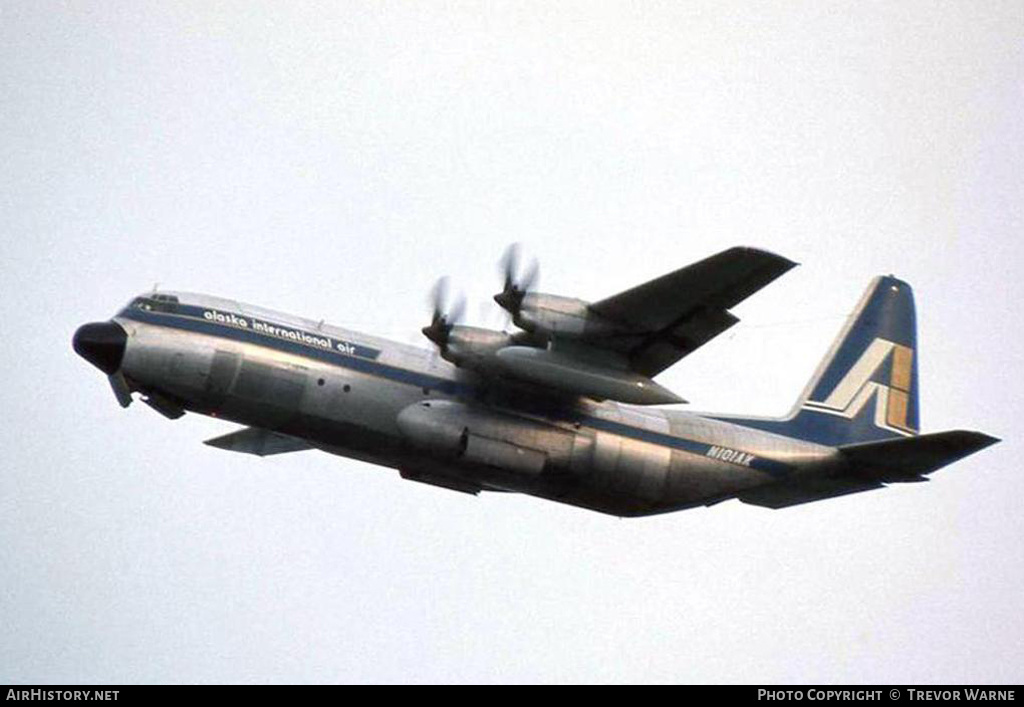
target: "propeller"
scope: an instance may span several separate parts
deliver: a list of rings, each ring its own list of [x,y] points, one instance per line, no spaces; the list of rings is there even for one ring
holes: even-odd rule
[[[447,345],[449,336],[454,325],[461,320],[465,312],[466,302],[465,298],[461,293],[453,303],[449,303],[448,284],[448,277],[442,277],[435,284],[430,293],[429,300],[433,310],[431,324],[421,330],[426,337],[444,351]]]
[[[539,273],[539,263],[534,258],[524,274],[519,272],[519,255],[520,247],[519,243],[513,243],[506,250],[499,262],[499,266],[504,275],[504,284],[502,292],[494,296],[494,300],[504,309],[514,316],[518,314],[524,297],[536,283]]]

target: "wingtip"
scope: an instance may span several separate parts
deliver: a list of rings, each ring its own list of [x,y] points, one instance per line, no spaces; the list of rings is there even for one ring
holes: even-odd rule
[[[786,271],[801,264],[800,263],[772,251],[761,248],[750,246],[739,246],[735,249],[767,260],[771,260],[780,270]]]
[[[1002,442],[1002,439],[982,432],[974,432],[979,441],[983,443],[983,448]]]
[[[980,431],[972,430],[957,430],[956,433],[966,446],[971,449],[971,454],[1001,442],[1001,439]]]

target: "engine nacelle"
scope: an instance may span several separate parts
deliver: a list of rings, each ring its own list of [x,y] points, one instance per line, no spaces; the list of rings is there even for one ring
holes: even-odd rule
[[[588,302],[582,300],[555,295],[536,293],[526,293],[518,309],[513,316],[514,323],[524,330],[543,335],[548,338],[557,337],[569,339],[596,338],[623,333],[623,327],[590,311]]]
[[[453,326],[441,351],[442,357],[458,366],[478,370],[486,369],[493,361],[497,351],[514,343],[514,336],[503,332],[468,326]]]

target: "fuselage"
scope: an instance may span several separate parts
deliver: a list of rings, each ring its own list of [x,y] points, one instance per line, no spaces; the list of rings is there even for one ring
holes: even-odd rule
[[[427,350],[220,298],[175,291],[139,296],[112,319],[128,335],[119,369],[132,389],[167,409],[179,408],[298,438],[321,450],[400,470],[403,476],[461,490],[494,490],[520,492],[620,516],[646,515],[714,503],[766,484],[796,481],[806,475],[827,473],[836,460],[836,449],[738,425],[689,412],[565,397],[510,381],[488,380],[455,366]]]

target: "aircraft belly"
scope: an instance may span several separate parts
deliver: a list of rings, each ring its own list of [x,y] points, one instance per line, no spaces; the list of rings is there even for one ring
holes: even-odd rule
[[[662,411],[644,410],[618,405],[606,405],[593,410],[595,430],[582,427],[575,436],[571,461],[573,485],[559,489],[553,486],[534,490],[535,495],[617,515],[645,515],[718,502],[743,492],[828,471],[834,457],[834,449],[769,435],[759,435],[695,415]]]
[[[721,499],[774,480],[766,471],[693,452],[680,451],[669,446],[677,439],[667,413],[648,411],[642,413],[624,406],[607,405],[594,408],[589,423],[569,424],[555,420],[537,419],[448,400],[435,400],[415,402],[399,414],[399,428],[415,447],[435,462],[446,465],[448,475],[489,487],[520,492],[617,515],[644,515]],[[695,433],[721,439],[723,429],[687,429],[691,444],[710,451],[714,446],[692,440]]]
[[[605,432],[596,432],[593,448],[591,484],[614,494],[631,495],[649,501],[658,501],[663,498],[671,461],[671,449]]]

